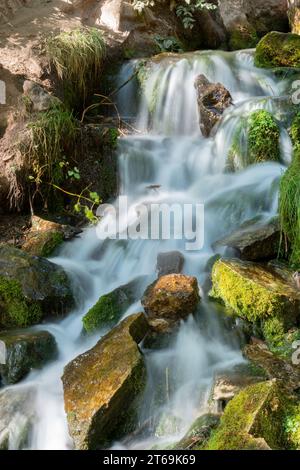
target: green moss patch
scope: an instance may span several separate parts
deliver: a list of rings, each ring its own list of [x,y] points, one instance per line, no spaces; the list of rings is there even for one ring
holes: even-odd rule
[[[272,68],[277,67],[293,67],[300,68],[300,36],[295,34],[275,32],[271,32],[262,38],[257,46],[255,56],[255,65],[258,67]]]
[[[42,317],[42,311],[40,305],[25,298],[22,289],[21,285],[18,281],[6,278],[0,275],[0,325],[4,327],[26,327],[39,322]]]
[[[268,161],[280,161],[280,130],[278,125],[274,118],[268,111],[262,110],[257,110],[249,115],[249,117],[242,119],[235,132],[232,144],[227,159],[227,169],[230,171],[238,170],[247,167],[248,165],[260,163]]]

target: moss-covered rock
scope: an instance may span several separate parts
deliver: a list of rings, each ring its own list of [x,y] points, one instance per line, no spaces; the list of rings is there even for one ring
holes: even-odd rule
[[[300,34],[300,4],[299,0],[292,0],[288,2],[288,16],[292,33],[299,34]]]
[[[255,29],[249,25],[247,26],[243,25],[243,26],[238,27],[230,33],[229,44],[229,49],[234,51],[235,50],[247,49],[255,47],[259,41],[259,38],[257,34]]]
[[[282,449],[285,445],[285,440],[283,424],[287,399],[281,389],[280,384],[275,380],[252,385],[248,387],[235,396],[228,405],[222,418],[220,426],[210,439],[207,446],[208,450],[251,450]]]
[[[255,60],[255,65],[258,67],[272,68],[277,67],[293,67],[300,68],[300,35],[289,33],[271,32],[264,36],[256,47]]]
[[[4,332],[0,332],[0,343],[5,348],[6,356],[5,364],[0,364],[0,376],[4,384],[13,384],[21,380],[31,369],[40,367],[49,360],[54,359],[57,353],[57,347],[55,339],[49,332],[45,331],[28,332],[22,331],[8,331]]]
[[[169,274],[161,277],[147,288],[142,298],[142,304],[148,317],[149,323],[153,329],[159,333],[166,333],[170,331],[183,319],[196,310],[200,299],[198,283],[196,277],[187,276],[180,274]]]
[[[251,363],[256,365],[262,368],[269,379],[280,379],[282,382],[284,387],[290,392],[298,390],[300,385],[300,371],[299,366],[293,365],[291,361],[292,359],[292,353],[289,358],[284,359],[270,351],[265,343],[261,342],[254,342],[248,345],[244,349],[244,354],[247,359],[251,361]]]
[[[98,342],[95,347],[76,358],[66,366],[62,378],[64,389],[65,408],[67,415],[70,433],[77,449],[97,449],[108,443],[116,434],[120,437],[120,426],[124,419],[128,420],[128,410],[143,388],[145,380],[145,367],[143,357],[138,347],[138,343],[143,339],[149,328],[144,314],[139,313],[125,319]]]
[[[280,129],[275,119],[268,111],[262,110],[257,110],[250,114],[247,118],[243,118],[240,123],[235,132],[232,144],[227,157],[227,171],[236,171],[244,168],[250,165],[270,161],[280,161]]]
[[[300,298],[300,292],[293,283],[292,272],[286,268],[277,269],[270,264],[266,266],[235,259],[220,259],[214,266],[212,273],[213,288],[210,293],[211,298],[221,301],[231,310],[233,314],[252,323],[257,323],[262,324],[266,321],[272,318],[277,318],[282,324],[285,332],[297,323],[299,318]]]
[[[287,447],[292,450],[300,450],[300,404],[292,404],[287,408],[284,423],[284,427],[286,438],[287,443]]]
[[[32,256],[20,250],[7,245],[0,245],[0,325],[3,327],[26,327],[39,322],[45,317],[64,314],[74,305],[74,299],[72,293],[70,282],[65,272],[61,267],[42,258]]]
[[[46,257],[52,255],[55,250],[63,241],[71,239],[83,231],[79,228],[68,225],[62,224],[36,216],[32,216],[31,221],[31,228],[25,237],[25,241],[22,245],[23,250],[32,255]]]
[[[241,227],[226,237],[214,243],[213,247],[215,251],[220,250],[225,250],[225,255],[237,257],[243,260],[254,261],[270,260],[276,258],[280,250],[281,233],[278,218],[274,218],[268,222],[262,222],[254,220],[245,222]]]
[[[144,277],[139,277],[125,285],[119,287],[111,292],[100,297],[96,304],[91,308],[83,318],[83,322],[84,330],[88,333],[92,333],[98,329],[117,323],[128,308],[141,297]]]

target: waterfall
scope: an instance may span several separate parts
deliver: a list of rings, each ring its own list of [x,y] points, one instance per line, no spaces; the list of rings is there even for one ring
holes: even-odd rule
[[[120,195],[127,195],[131,208],[140,203],[202,203],[205,209],[204,245],[201,251],[185,251],[185,240],[99,240],[95,227],[88,228],[80,238],[66,244],[52,261],[63,266],[70,275],[79,300],[76,310],[63,321],[35,327],[49,330],[55,337],[59,347],[59,358],[40,371],[33,371],[17,388],[33,386],[38,391],[31,405],[37,415],[31,438],[31,449],[67,449],[72,447],[64,411],[62,383],[60,379],[65,365],[76,356],[92,347],[99,339],[99,332],[91,337],[82,336],[81,318],[100,296],[137,277],[146,274],[155,279],[156,255],[163,251],[180,250],[185,256],[184,273],[198,277],[200,286],[205,282],[207,261],[213,254],[211,244],[255,216],[268,220],[277,213],[278,183],[286,165],[291,160],[291,145],[285,126],[281,125],[282,163],[269,162],[248,167],[235,173],[224,172],[227,156],[240,120],[256,109],[267,109],[282,123],[290,112],[287,105],[288,81],[280,80],[268,71],[254,68],[252,51],[234,52],[209,51],[178,55],[168,55],[152,62],[137,112],[134,105],[139,95],[132,82],[123,88],[118,97],[121,115],[132,119],[134,112],[136,133],[119,139],[119,158]],[[243,361],[239,343],[234,333],[224,327],[214,306],[203,297],[198,314],[184,322],[168,347],[161,350],[144,349],[148,375],[141,416],[142,422],[151,416],[168,414],[178,420],[178,427],[162,438],[155,430],[146,437],[115,443],[113,448],[148,448],[163,442],[173,442],[181,436],[197,416],[206,410],[211,385],[216,371],[229,370]],[[222,83],[230,91],[235,106],[227,110],[214,136],[205,140],[200,133],[194,80],[202,72],[210,81]],[[171,393],[158,405],[152,402],[158,380],[168,380],[165,372],[174,370]],[[130,77],[135,63],[129,62],[122,68],[119,78],[120,84]],[[139,302],[130,307],[124,316],[142,309]],[[149,102],[155,98],[154,109],[149,113]]]

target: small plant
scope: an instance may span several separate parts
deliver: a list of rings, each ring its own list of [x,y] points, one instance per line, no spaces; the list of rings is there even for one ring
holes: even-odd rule
[[[154,38],[161,52],[173,52],[178,53],[183,51],[182,45],[180,43],[176,38],[172,36],[166,37],[159,36],[155,36]]]
[[[209,2],[202,0],[184,0],[183,3],[176,7],[176,15],[180,18],[185,29],[193,29],[196,21],[195,16],[196,13],[205,9],[208,10],[216,10],[217,6]]]
[[[64,32],[47,40],[46,45],[46,51],[60,79],[63,81],[66,97],[70,104],[73,105],[79,101],[85,101],[91,87],[93,87],[101,72],[103,60],[105,55],[105,43],[101,32],[95,28],[83,28],[73,30],[69,32]]]

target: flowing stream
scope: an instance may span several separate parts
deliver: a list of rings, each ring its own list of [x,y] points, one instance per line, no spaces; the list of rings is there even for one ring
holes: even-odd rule
[[[246,221],[257,216],[267,220],[277,213],[278,184],[286,164],[291,160],[291,144],[285,126],[288,117],[287,92],[289,84],[287,80],[277,78],[270,72],[254,68],[252,50],[230,53],[210,51],[167,57],[154,61],[144,88],[144,96],[140,95],[133,80],[118,95],[119,111],[124,118],[135,118],[136,133],[119,140],[119,160],[120,194],[128,197],[130,210],[142,203],[202,203],[205,209],[204,246],[200,251],[185,251],[185,240],[98,240],[95,227],[87,229],[81,237],[63,246],[58,257],[51,259],[69,271],[79,303],[77,309],[61,322],[42,325],[36,328],[47,329],[55,336],[59,349],[59,358],[40,371],[34,371],[19,385],[12,387],[20,390],[33,387],[36,392],[30,404],[36,417],[30,447],[34,449],[72,449],[64,408],[61,378],[64,366],[76,356],[92,347],[99,339],[99,334],[83,338],[81,318],[101,295],[145,273],[154,279],[157,253],[175,250],[182,251],[185,259],[183,273],[198,277],[200,286],[204,284],[208,275],[206,265],[213,253],[211,246],[214,241],[229,233]],[[203,297],[199,312],[184,322],[167,348],[152,350],[144,348],[148,377],[140,419],[141,424],[156,416],[148,432],[114,443],[114,448],[149,448],[178,440],[197,416],[205,412],[214,375],[218,371],[229,370],[243,361],[239,341],[234,331],[226,326],[215,306]],[[226,158],[240,120],[255,109],[268,109],[281,125],[281,164],[272,162],[252,166],[235,173],[225,172]],[[210,81],[222,83],[232,94],[234,105],[225,113],[214,137],[205,140],[200,133],[194,80],[199,73],[204,73]],[[135,62],[129,62],[120,70],[119,83],[125,82],[132,73]],[[139,302],[124,312],[124,316],[142,310]],[[163,396],[155,400],[160,383],[167,384]],[[12,448],[18,445],[18,428],[11,430],[16,435],[10,444]],[[155,98],[155,109],[151,116],[147,105]],[[131,213],[124,222],[125,227],[133,222]],[[13,417],[11,426],[17,426],[18,420]]]

